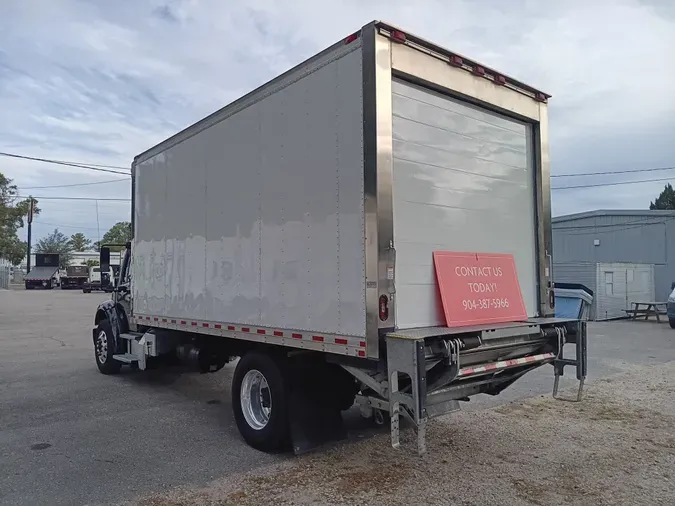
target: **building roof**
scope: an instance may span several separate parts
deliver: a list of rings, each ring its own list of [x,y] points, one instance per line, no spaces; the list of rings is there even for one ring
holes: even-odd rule
[[[552,219],[552,223],[558,223],[571,221],[586,218],[602,216],[632,216],[657,217],[675,217],[675,210],[597,210],[554,217]]]

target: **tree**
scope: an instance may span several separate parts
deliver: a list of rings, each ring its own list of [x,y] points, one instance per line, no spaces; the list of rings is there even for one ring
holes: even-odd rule
[[[96,249],[99,250],[101,245],[114,244],[119,244],[123,245],[130,241],[132,236],[131,222],[118,222],[107,231],[100,242],[95,243]],[[121,251],[125,246],[118,246],[116,247],[110,247],[111,251]]]
[[[70,239],[70,245],[73,251],[81,252],[87,250],[92,247],[92,242],[90,239],[86,238],[84,234],[80,232],[72,235]]]
[[[88,268],[96,266],[99,266],[100,264],[99,260],[93,259],[87,259],[86,261],[82,263],[82,265],[86,265]]]
[[[68,237],[57,229],[55,229],[52,233],[38,241],[34,249],[35,253],[57,253],[60,255],[59,260],[59,268],[64,269],[68,266],[72,258],[72,248]]]
[[[18,196],[18,188],[12,184],[12,180],[0,173],[0,257],[7,259],[15,265],[19,264],[24,257],[27,247],[26,243],[20,240],[17,234],[18,230],[24,226],[30,207],[30,199],[25,199],[21,200]],[[37,205],[37,200],[33,199],[33,214],[37,215],[40,211]]]
[[[3,247],[0,247],[4,252],[0,253],[0,257],[7,259],[13,266],[19,265],[26,255],[27,249],[27,244],[25,241],[21,241],[16,235],[6,241]]]
[[[650,210],[675,210],[675,191],[669,182],[664,189],[654,202],[650,202]]]

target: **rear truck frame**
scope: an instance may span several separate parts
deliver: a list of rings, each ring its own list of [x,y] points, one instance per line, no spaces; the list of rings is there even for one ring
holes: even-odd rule
[[[59,265],[59,254],[53,253],[37,253],[35,256],[35,265],[31,270],[24,278],[25,290],[36,289],[53,289],[57,282],[57,276]]]
[[[61,277],[60,281],[61,289],[82,289],[87,281],[88,279],[88,268],[85,266],[70,266],[66,268],[66,275]],[[83,271],[82,270],[86,271],[86,275]]]
[[[242,98],[135,158],[132,168],[132,241],[127,244],[112,299],[98,305],[92,335],[97,365],[102,374],[118,373],[124,363],[142,370],[161,366],[182,367],[203,373],[214,372],[238,356],[232,387],[233,410],[238,427],[247,444],[266,452],[291,447],[295,453],[303,453],[323,443],[346,436],[340,412],[357,404],[362,414],[380,424],[390,420],[392,446],[399,447],[400,419],[405,418],[417,431],[417,452],[426,452],[425,431],[429,420],[453,411],[476,394],[497,395],[527,373],[546,364],[553,365],[555,396],[565,366],[575,367],[579,388],[576,400],[580,401],[587,368],[587,329],[584,321],[555,318],[551,263],[551,226],[547,118],[547,94],[385,23],[375,22]],[[183,250],[177,278],[169,278],[175,267],[166,242],[156,251],[143,234],[172,232],[175,220],[167,218],[155,228],[153,209],[165,201],[172,205],[169,185],[172,172],[152,172],[181,157],[164,153],[192,141],[215,126],[357,50],[362,57],[358,63],[362,84],[362,139],[357,139],[363,160],[361,242],[364,258],[362,289],[364,332],[331,332],[308,325],[279,325],[234,317],[227,311],[198,312],[195,301],[211,288],[185,288],[185,263],[201,249]],[[521,285],[528,289],[528,317],[525,321],[451,328],[431,318],[416,326],[406,319],[414,299],[401,300],[405,281],[397,278],[402,256],[397,259],[395,228],[392,86],[399,81],[445,96],[474,108],[519,121],[533,133],[528,149],[533,169],[533,238],[524,248],[533,248],[529,286],[524,282],[523,263],[518,266]],[[238,277],[234,301],[256,301]],[[567,342],[577,348],[573,359],[562,354]],[[109,248],[102,247],[100,266],[109,265]],[[189,294],[185,307],[172,306],[173,300]],[[141,189],[146,177],[161,187]],[[189,180],[181,179],[182,191],[188,192]],[[347,287],[339,284],[328,290],[344,291]],[[166,292],[171,283],[179,283],[173,292]],[[191,272],[193,286],[199,272]],[[330,142],[339,148],[339,136]],[[193,170],[188,178],[202,177]],[[432,314],[428,307],[414,308]],[[255,294],[265,288],[255,284]],[[281,297],[292,295],[287,287]],[[350,130],[339,130],[346,137]]]

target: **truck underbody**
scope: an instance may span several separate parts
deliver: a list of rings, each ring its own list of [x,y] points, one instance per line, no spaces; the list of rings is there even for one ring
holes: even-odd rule
[[[110,301],[99,307],[93,338],[99,369],[105,373],[117,373],[124,363],[141,370],[160,367],[180,368],[201,373],[217,372],[234,358],[240,357],[233,380],[233,406],[240,431],[249,444],[266,452],[291,447],[295,453],[303,453],[329,441],[346,437],[340,412],[349,408],[356,402],[362,414],[380,424],[390,418],[392,446],[399,447],[400,416],[406,418],[417,431],[417,452],[425,453],[425,430],[428,420],[458,410],[461,403],[478,394],[497,395],[525,374],[546,364],[553,365],[555,396],[565,366],[574,366],[579,384],[577,400],[581,399],[587,366],[586,323],[552,318],[531,319],[527,322],[450,329],[446,327],[415,329],[381,335],[383,358],[378,361],[288,348],[257,341],[221,338],[197,333],[134,325],[135,330],[129,330],[128,320],[120,305]],[[281,421],[271,419],[271,409],[274,399],[285,404]],[[566,358],[563,353],[565,344],[575,345],[575,358]],[[271,434],[264,437],[256,426],[270,429]]]

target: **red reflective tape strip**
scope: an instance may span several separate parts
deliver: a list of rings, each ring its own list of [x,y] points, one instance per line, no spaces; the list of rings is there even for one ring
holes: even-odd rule
[[[264,335],[266,334],[266,330],[264,329],[257,329],[257,334]]]
[[[215,324],[214,327],[216,329],[221,329],[222,327],[222,325],[220,324]]]
[[[159,321],[159,318],[157,317],[152,318],[155,320],[153,321]]]
[[[279,337],[283,337],[284,335],[284,333],[280,331],[274,331],[274,336]]]
[[[171,321],[172,324],[176,324],[177,322],[177,320],[173,319]]]
[[[180,322],[181,325],[186,325],[187,323],[186,321],[182,320]]]
[[[246,327],[242,327],[241,330],[242,332],[246,332],[246,333],[250,332],[250,328]]]
[[[360,341],[359,346],[365,348],[366,346],[366,342],[364,341]]]
[[[464,368],[459,371],[458,376],[464,376],[506,368],[541,361],[548,360],[555,357],[553,353],[545,353],[547,354],[542,354],[503,361],[491,363],[476,367],[470,368]]]
[[[294,333],[292,334],[292,338],[297,339],[302,339],[302,334]]]
[[[167,319],[163,318],[162,321],[163,323],[167,323]]]
[[[335,343],[341,345],[346,345],[348,344],[348,340],[343,338],[335,338]]]
[[[233,331],[235,330],[235,327],[230,325],[230,326],[227,327],[228,330]]]
[[[312,336],[312,340],[318,342],[322,342],[324,341],[324,337],[322,336]]]
[[[363,350],[359,350],[358,352],[358,356],[363,357],[367,356],[366,355],[365,351]]]
[[[193,322],[195,321],[191,322],[192,327],[193,326],[197,326],[197,322]]]
[[[150,320],[150,316],[146,316],[145,318],[146,320]]]
[[[209,327],[209,323],[202,323],[202,327],[208,328]]]

